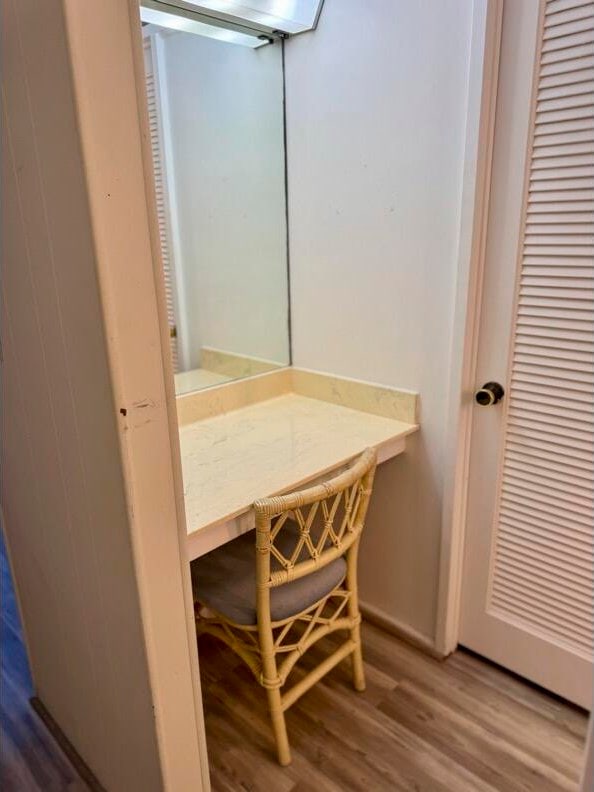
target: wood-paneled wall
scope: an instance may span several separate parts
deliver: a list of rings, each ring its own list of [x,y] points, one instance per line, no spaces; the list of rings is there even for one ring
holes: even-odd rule
[[[3,514],[37,694],[104,787],[113,790],[202,789],[200,769],[200,716],[194,708],[200,693],[191,674],[195,667],[179,544],[170,439],[172,386],[165,386],[141,149],[141,138],[131,46],[135,20],[127,3],[111,0],[93,4],[56,0],[5,0],[3,8],[3,231],[2,236],[3,280],[2,313],[4,431],[3,436]]]

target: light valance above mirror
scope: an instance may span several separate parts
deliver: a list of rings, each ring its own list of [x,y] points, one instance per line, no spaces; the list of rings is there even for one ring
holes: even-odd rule
[[[276,34],[294,35],[315,29],[324,0],[165,0],[141,0],[141,17],[144,21],[155,22],[155,19],[148,19],[144,14],[145,9],[183,16],[190,16],[223,28],[234,29],[240,32],[264,37]]]

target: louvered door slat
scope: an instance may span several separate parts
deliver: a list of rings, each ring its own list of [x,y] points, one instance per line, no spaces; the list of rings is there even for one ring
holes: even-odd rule
[[[591,393],[591,389],[581,383],[574,384],[565,379],[551,377],[544,374],[536,374],[532,372],[518,372],[513,375],[511,382],[515,392],[528,400],[532,394],[538,394],[535,399],[549,404],[555,401],[559,404],[567,404],[568,408],[590,410],[594,405],[594,399]]]
[[[590,144],[594,139],[594,125],[589,118],[578,123],[567,125],[562,124],[551,127],[543,127],[539,129],[534,139],[534,150],[535,156],[540,156],[542,152],[553,146],[565,146],[573,144]]]
[[[545,89],[539,95],[537,110],[540,113],[558,110],[572,110],[576,108],[589,108],[592,88],[592,82],[588,81],[587,82],[567,84],[559,87]]]
[[[553,578],[545,578],[544,584],[539,580],[525,574],[510,571],[510,573],[502,574],[502,589],[515,591],[520,595],[527,589],[532,597],[539,602],[541,608],[553,617],[560,617],[562,621],[572,622],[578,630],[583,631],[586,638],[594,625],[592,618],[590,606],[587,600],[587,593],[576,596],[571,592],[555,589]]]
[[[557,480],[563,480],[577,483],[583,480],[587,482],[587,488],[591,490],[594,479],[594,465],[589,467],[584,466],[568,472],[562,460],[547,456],[536,449],[517,448],[513,443],[508,443],[506,451],[507,458],[513,468],[514,462],[532,470],[538,470],[540,475],[546,478],[553,476]]]
[[[517,393],[515,398],[514,405],[510,410],[529,410],[533,412],[535,416],[544,415],[551,416],[551,419],[557,421],[562,425],[566,425],[566,422],[577,422],[582,423],[588,426],[594,426],[594,415],[588,410],[573,409],[562,401],[557,405],[548,403],[543,399],[535,398],[531,400],[524,398],[521,393]]]
[[[545,156],[536,157],[534,165],[535,171],[540,171],[545,179],[548,171],[555,169],[559,166],[572,166],[576,167],[588,165],[592,161],[590,152],[578,153],[563,153],[558,156],[551,155],[550,150],[545,150]]]
[[[548,417],[536,414],[529,421],[517,411],[510,412],[509,420],[510,425],[539,432],[546,432],[553,436],[558,434],[562,437],[573,438],[578,440],[582,437],[584,432],[589,430],[588,424],[576,421],[570,421],[552,416]]]
[[[587,537],[590,535],[587,525],[582,528],[572,520],[569,519],[563,510],[547,509],[542,503],[527,498],[517,497],[512,493],[502,498],[502,504],[510,513],[515,512],[533,525],[536,520],[539,524],[548,525],[571,532],[576,531]],[[536,564],[543,561],[537,553],[525,559],[526,563]],[[545,568],[548,561],[545,561]]]
[[[556,189],[548,191],[538,190],[531,190],[529,197],[529,212],[532,204],[544,205],[548,204],[545,211],[562,211],[562,206],[568,202],[587,202],[591,200],[591,187],[577,188],[572,190],[568,189],[562,190],[558,184]]]
[[[162,148],[159,104],[152,59],[151,44],[150,38],[144,38],[146,89],[149,119],[149,129],[153,163],[153,172],[156,202],[158,229],[161,251],[161,256],[164,278],[167,318],[170,331],[170,348],[174,372],[179,372],[179,366],[174,291],[174,279],[172,267],[170,237],[167,215],[166,186],[162,158]]]
[[[556,463],[551,464],[537,457],[528,458],[526,454],[519,454],[509,447],[507,451],[508,461],[510,469],[516,469],[524,472],[526,476],[532,475],[537,476],[542,480],[551,482],[551,486],[558,487],[560,484],[574,488],[586,493],[591,490],[593,477],[591,471],[579,471],[583,474],[583,478],[567,474],[564,469],[564,466]],[[531,474],[525,473],[526,469],[532,470]]]
[[[592,345],[587,342],[577,341],[572,344],[571,341],[553,336],[540,337],[535,334],[523,333],[523,328],[518,330],[517,347],[518,351],[524,354],[534,353],[540,347],[542,347],[542,352],[552,357],[589,364],[592,352]]]
[[[584,6],[582,15],[575,15],[573,19],[559,19],[559,17],[551,16],[546,20],[543,38],[545,42],[554,39],[561,37],[570,36],[574,34],[594,29],[594,16],[588,6]]]
[[[513,532],[508,530],[503,520],[500,525],[498,548],[503,547],[513,548],[517,552],[523,552],[530,555],[542,568],[551,574],[557,569],[564,569],[569,572],[573,572],[576,580],[582,579],[585,591],[590,589],[589,564],[585,556],[581,557],[577,554],[568,552],[560,547],[558,542],[546,540],[542,534],[528,534],[524,531]]]
[[[545,27],[550,18],[560,13],[565,13],[570,10],[581,9],[589,10],[591,6],[591,0],[549,0],[545,6]]]
[[[529,335],[542,336],[546,330],[550,330],[550,338],[555,339],[579,342],[577,348],[583,348],[583,344],[592,343],[590,333],[594,324],[591,318],[589,301],[579,301],[565,300],[563,305],[548,308],[546,304],[542,305],[535,304],[538,300],[522,295],[518,308],[518,315],[517,319],[520,326],[517,332]],[[578,334],[572,337],[573,330]],[[581,331],[582,337],[578,336]]]
[[[594,85],[591,80],[583,79],[584,73],[588,74],[586,69],[581,75],[573,73],[564,75],[562,79],[556,78],[549,78],[549,82],[539,93],[539,110],[541,102],[550,101],[558,101],[568,105],[573,97],[586,97],[586,101],[591,95]]]
[[[563,420],[581,422],[589,426],[593,423],[590,404],[578,402],[571,405],[562,395],[555,398],[544,393],[540,393],[540,388],[533,388],[529,387],[523,392],[521,379],[517,379],[515,387],[516,391],[514,404],[510,409],[524,409],[533,411],[535,416],[544,415],[551,415]]]
[[[492,609],[582,656],[592,657],[594,508],[594,214],[594,3],[575,0],[550,0],[546,5],[537,83],[525,221],[507,396],[507,413],[498,500],[490,599]]]
[[[552,579],[544,574],[536,568],[516,562],[511,554],[508,558],[508,565],[509,569],[501,573],[505,580],[510,574],[519,579],[539,586],[543,591],[555,592],[563,597],[568,592],[572,600],[570,601],[589,609],[589,592],[585,592],[578,586],[574,582],[570,577],[559,576]]]
[[[557,473],[554,477],[547,475],[547,471],[537,470],[533,470],[531,466],[528,470],[524,465],[512,459],[509,463],[509,469],[515,471],[514,475],[517,475],[520,480],[529,481],[541,486],[545,486],[547,491],[558,491],[563,494],[580,498],[587,497],[592,486],[586,481],[572,478],[566,475]],[[594,544],[591,537],[588,544]]]
[[[579,118],[555,120],[549,119],[540,119],[535,132],[535,147],[549,145],[553,142],[569,142],[577,140],[591,140],[594,128],[594,121],[586,112]]]
[[[592,46],[592,25],[588,22],[579,32],[569,33],[562,35],[548,38],[544,42],[542,50],[545,55],[554,52],[563,51],[564,54],[574,48],[577,50],[580,48],[586,49]]]
[[[590,69],[594,63],[594,55],[587,51],[580,57],[565,59],[558,58],[554,59],[550,59],[548,65],[543,65],[541,69],[541,86],[546,87],[555,76],[562,75],[569,75]]]
[[[576,22],[583,19],[591,19],[594,14],[590,5],[586,5],[546,15],[545,24],[545,31],[556,28],[559,29],[560,26]]]
[[[530,339],[524,339],[524,343],[519,342],[517,346],[518,355],[518,359],[526,362],[530,361],[534,363],[538,363],[538,359],[534,354],[534,350],[533,345],[537,347],[540,345],[542,354],[541,359],[545,358],[548,361],[552,360],[555,366],[573,371],[574,366],[589,365],[591,353],[587,351],[574,350],[573,348],[568,349],[566,346],[555,346],[551,343],[540,343],[540,339],[528,338]]]
[[[555,235],[559,238],[569,234],[573,240],[574,234],[587,241],[591,239],[594,232],[594,223],[582,222],[576,220],[569,222],[564,218],[558,217],[548,221],[529,222],[526,230],[528,236],[540,236],[544,234]],[[573,267],[584,267],[588,268],[588,262],[572,262]],[[558,272],[566,278],[566,272],[570,272],[570,266],[565,268],[559,267]],[[580,277],[585,273],[579,272],[576,276]],[[587,220],[587,215],[584,215],[583,220]],[[530,270],[530,274],[534,274],[534,270]],[[564,219],[563,223],[559,222],[560,219]],[[551,265],[556,266],[554,260]],[[527,262],[529,267],[531,262]]]
[[[560,615],[556,617],[540,611],[535,617],[533,613],[533,603],[529,601],[518,592],[509,591],[504,587],[497,586],[494,593],[494,603],[499,604],[501,609],[508,609],[512,606],[516,616],[520,617],[520,623],[524,618],[532,616],[533,627],[548,630],[554,628],[558,639],[567,643],[573,651],[589,654],[590,634],[587,629],[578,629],[573,625],[569,624]]]
[[[590,55],[584,57],[554,62],[545,67],[543,65],[538,97],[540,98],[548,91],[552,88],[565,85],[581,84],[585,82],[589,82],[591,78],[590,70],[594,63],[594,56]]]

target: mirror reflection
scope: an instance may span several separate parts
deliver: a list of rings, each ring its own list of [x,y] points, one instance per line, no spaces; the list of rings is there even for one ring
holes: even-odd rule
[[[160,236],[166,288],[168,317],[177,394],[284,367],[290,363],[288,317],[287,229],[286,224],[282,45],[206,26],[209,35],[169,30],[154,24],[145,24],[143,31],[146,83]]]

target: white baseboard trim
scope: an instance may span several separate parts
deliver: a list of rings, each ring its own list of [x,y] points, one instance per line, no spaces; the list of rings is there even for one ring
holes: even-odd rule
[[[391,634],[420,649],[436,659],[443,660],[446,656],[437,649],[432,639],[424,635],[408,625],[390,616],[380,609],[367,603],[360,601],[359,606],[364,619]]]

